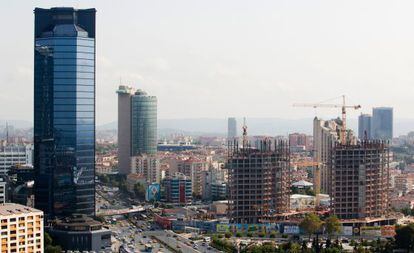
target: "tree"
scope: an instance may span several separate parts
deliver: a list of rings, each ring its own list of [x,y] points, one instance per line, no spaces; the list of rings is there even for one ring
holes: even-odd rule
[[[329,238],[331,238],[332,235],[337,234],[341,231],[341,228],[342,226],[339,220],[335,215],[331,215],[325,220],[324,225],[325,228]]]
[[[312,235],[318,231],[321,228],[322,224],[322,223],[319,217],[316,215],[312,213],[310,213],[303,219],[299,225],[308,235],[310,240]]]
[[[135,184],[133,189],[134,191],[135,196],[140,199],[145,199],[145,188],[142,184],[138,182],[138,183]]]
[[[408,253],[413,247],[414,245],[414,224],[410,224],[405,226],[401,226],[396,229],[395,242],[397,247],[401,249],[406,249]]]
[[[45,232],[44,235],[44,252],[47,253],[60,253],[62,252],[62,248],[59,246],[53,246],[53,242],[52,238],[49,234]]]

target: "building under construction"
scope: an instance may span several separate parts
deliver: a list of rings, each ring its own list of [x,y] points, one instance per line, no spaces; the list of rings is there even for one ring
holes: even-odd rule
[[[265,139],[260,141],[257,146],[253,148],[245,139],[241,148],[236,140],[229,144],[229,154],[227,167],[229,170],[229,214],[231,222],[236,223],[253,224],[267,221],[279,214],[284,213],[289,211],[290,203],[290,164],[289,146],[286,141],[282,140]]]
[[[331,188],[331,198],[332,212],[341,219],[354,219],[380,217],[386,215],[389,209],[389,146],[387,142],[381,141],[371,141],[365,140],[354,144],[344,144],[336,143],[332,151],[330,158],[330,167],[332,179]]]

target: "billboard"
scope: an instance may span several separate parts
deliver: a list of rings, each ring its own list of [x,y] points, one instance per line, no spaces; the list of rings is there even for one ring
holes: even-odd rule
[[[295,225],[286,225],[285,224],[283,233],[286,234],[299,234],[300,232],[299,226]]]
[[[381,236],[381,227],[375,226],[377,227],[361,227],[360,230],[360,235],[362,236],[379,237]]]
[[[149,185],[148,186],[146,192],[146,201],[150,202],[155,201],[159,201],[160,199],[160,184],[158,183],[153,183]]]
[[[352,236],[353,234],[353,227],[351,226],[342,226],[342,233],[340,234],[347,236]]]

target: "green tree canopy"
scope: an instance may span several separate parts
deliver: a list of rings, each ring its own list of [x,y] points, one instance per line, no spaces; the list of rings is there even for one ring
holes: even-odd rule
[[[142,183],[139,183],[139,182],[135,184],[133,189],[136,197],[140,199],[145,199],[145,189],[144,185],[140,184]]]
[[[341,230],[342,226],[339,220],[335,215],[331,215],[325,220],[324,225],[324,226],[329,237],[330,237],[335,234],[338,234]]]
[[[310,213],[303,219],[299,225],[309,236],[309,239],[314,234],[320,229],[322,225],[322,221],[320,219],[316,214]]]
[[[411,249],[413,249],[414,243],[414,224],[410,224],[408,225],[399,227],[396,229],[395,242],[397,247],[401,249],[407,249],[407,253]]]

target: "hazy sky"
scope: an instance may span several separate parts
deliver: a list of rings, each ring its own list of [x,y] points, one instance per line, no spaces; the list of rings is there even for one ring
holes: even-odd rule
[[[159,99],[159,118],[190,118],[207,117],[222,118],[230,116],[297,118],[315,116],[315,111],[310,108],[293,108],[292,102],[316,102],[346,94],[352,103],[362,104],[363,112],[370,112],[372,106],[393,106],[395,118],[413,118],[414,70],[414,1],[336,1],[296,0],[276,1],[208,0],[122,1],[105,0],[93,1],[4,1],[0,3],[2,11],[0,18],[1,29],[0,52],[0,119],[14,119],[33,120],[33,7],[71,6],[97,9],[97,125],[117,120],[117,99],[115,91],[120,82],[142,88]],[[318,109],[317,114],[325,117],[339,114],[336,110]],[[350,112],[349,117],[356,117],[359,112]]]

